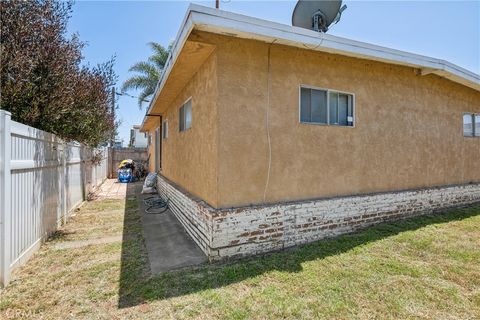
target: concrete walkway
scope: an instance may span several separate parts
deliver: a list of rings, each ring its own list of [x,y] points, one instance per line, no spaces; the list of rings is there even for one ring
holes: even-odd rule
[[[185,231],[183,227],[170,210],[160,214],[146,214],[143,199],[153,195],[145,195],[139,194],[139,207],[141,211],[144,236],[152,274],[157,274],[168,271],[201,264],[207,262],[207,257]]]
[[[142,218],[143,234],[150,263],[151,274],[156,274],[181,268],[201,264],[207,262],[207,258],[201,250],[185,231],[183,227],[170,210],[160,214],[146,214],[143,200],[147,197],[153,196],[141,194],[142,186],[142,182],[128,183],[120,183],[115,179],[107,179],[95,194],[95,200],[122,199],[138,199],[138,205]],[[93,240],[70,245],[77,246],[87,245],[100,240]],[[115,241],[118,239],[107,239],[103,241]]]
[[[94,194],[94,200],[117,199],[125,199],[127,194],[127,188],[128,184],[124,183],[119,183],[117,179],[107,179]]]

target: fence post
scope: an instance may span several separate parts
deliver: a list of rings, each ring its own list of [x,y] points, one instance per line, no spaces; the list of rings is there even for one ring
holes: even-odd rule
[[[11,113],[0,109],[0,287],[6,286],[10,280],[10,264],[11,220],[11,171],[10,167],[11,157]]]
[[[113,154],[111,152],[111,147],[107,147],[108,160],[107,163],[107,177],[110,178],[111,178],[112,164],[112,160]]]
[[[67,179],[66,175],[67,173],[66,163],[67,153],[67,146],[66,142],[62,140],[61,147],[62,145],[61,158],[61,192],[62,214],[62,223],[64,226],[67,222],[68,209],[67,200],[67,187],[66,183]]]

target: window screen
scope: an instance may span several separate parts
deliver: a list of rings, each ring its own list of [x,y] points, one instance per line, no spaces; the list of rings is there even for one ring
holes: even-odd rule
[[[191,128],[192,120],[192,104],[190,99],[184,106],[185,110],[185,129],[187,129]]]
[[[349,94],[328,90],[320,90],[301,87],[300,92],[300,122],[334,125],[345,126],[353,126],[353,113],[354,109],[353,102],[353,96]]]
[[[163,139],[167,139],[168,137],[168,121],[166,120],[164,121],[163,122],[163,126],[162,124],[163,131],[162,133]]]
[[[476,114],[475,116],[475,120],[474,133],[476,137],[480,137],[480,114]]]
[[[311,90],[311,122],[322,123],[327,123],[328,112],[327,109],[327,96],[325,91]]]
[[[300,118],[301,122],[311,122],[311,89],[301,88],[300,109]]]
[[[463,126],[464,136],[473,136],[474,134],[474,127],[473,123],[474,115],[469,113],[467,113],[463,115]]]
[[[338,116],[338,98],[339,94],[336,92],[330,92],[329,95],[329,116],[330,124],[337,124],[339,123]]]
[[[184,106],[182,106],[181,108],[180,106],[179,115],[179,131],[183,131],[185,130],[184,117],[185,119],[184,112]]]
[[[179,114],[179,131],[184,131],[190,128],[191,128],[192,122],[192,101],[190,98],[185,104],[180,107]]]
[[[349,100],[348,95],[344,94],[339,94],[338,97],[338,123],[339,125],[348,126],[348,115],[349,117],[348,110]]]

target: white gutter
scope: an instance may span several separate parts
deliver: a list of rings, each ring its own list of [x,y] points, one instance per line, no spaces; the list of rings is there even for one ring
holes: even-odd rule
[[[384,47],[321,33],[301,28],[286,25],[198,5],[191,4],[188,9],[172,51],[148,109],[147,114],[149,113],[164,85],[181,49],[190,33],[193,29],[236,37],[258,40],[271,43],[274,39],[276,44],[282,44],[312,50],[321,51],[353,57],[418,68],[422,75],[432,73],[450,80],[480,91],[480,75],[443,60]],[[145,122],[146,116],[143,121],[142,126]]]

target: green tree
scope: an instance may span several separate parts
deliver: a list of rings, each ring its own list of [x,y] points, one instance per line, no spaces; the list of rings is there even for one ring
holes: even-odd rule
[[[71,37],[67,35],[67,24],[72,11],[72,1],[64,2],[51,0],[7,1],[0,1],[0,62],[0,108],[11,112],[13,120],[56,134],[67,140],[75,140],[92,146],[96,146],[106,141],[115,129],[115,121],[111,106],[111,89],[117,80],[113,69],[114,59],[93,67],[83,64],[82,50],[85,45],[76,34]]]
[[[154,53],[149,57],[147,61],[139,62],[135,63],[129,70],[129,72],[137,73],[124,82],[121,89],[122,91],[135,90],[141,90],[138,99],[138,103],[140,110],[142,107],[142,103],[144,102],[154,94],[156,86],[160,78],[161,73],[164,68],[168,58],[172,45],[171,43],[167,49],[158,43],[150,42],[148,44]]]

